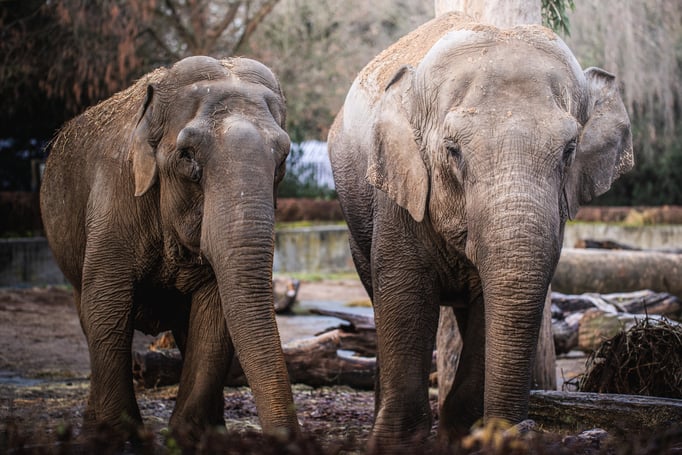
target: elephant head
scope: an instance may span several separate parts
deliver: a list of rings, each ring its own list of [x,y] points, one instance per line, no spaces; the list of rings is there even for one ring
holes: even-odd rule
[[[421,59],[400,69],[378,89],[367,88],[371,76],[361,75],[353,88],[365,88],[373,118],[366,176],[368,183],[386,194],[396,204],[405,209],[413,220],[435,231],[447,258],[461,257],[475,272],[477,283],[469,285],[482,293],[485,311],[485,364],[484,415],[518,421],[526,417],[531,369],[545,296],[559,257],[565,221],[575,216],[578,206],[605,192],[616,178],[633,166],[630,125],[614,75],[593,67],[583,71],[565,44],[551,31],[535,25],[504,30],[472,23],[444,34]],[[346,101],[357,99],[356,91]]]
[[[274,317],[271,274],[274,244],[274,212],[276,188],[284,173],[290,142],[285,130],[285,102],[278,81],[268,68],[253,60],[238,58],[220,61],[205,57],[191,57],[181,61],[169,69],[154,73],[147,87],[146,98],[140,109],[130,148],[135,197],[143,200],[148,197],[158,200],[166,261],[179,270],[203,264],[209,264],[216,279],[223,312],[236,354],[252,387],[264,430],[274,427],[297,428],[289,383]],[[181,291],[195,292],[192,288],[202,284],[202,280],[191,276],[187,279],[179,278],[177,285]]]

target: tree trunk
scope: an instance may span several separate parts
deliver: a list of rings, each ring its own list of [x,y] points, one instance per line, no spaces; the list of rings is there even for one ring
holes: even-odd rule
[[[552,390],[556,390],[557,385],[556,374],[556,355],[553,335],[552,330],[552,314],[551,307],[552,303],[551,294],[551,286],[547,294],[538,341],[536,356],[533,368],[533,389]]]
[[[661,253],[682,254],[682,248],[642,248],[610,240],[579,239],[574,246],[575,248],[586,249],[599,249],[622,250],[634,251],[655,252]]]
[[[554,431],[562,430],[572,432],[577,432],[594,428],[600,428],[620,437],[649,433],[666,428],[672,423],[682,421],[682,400],[631,395],[603,394],[578,392],[532,391],[530,396],[529,417],[545,428]]]
[[[665,292],[682,297],[682,255],[663,253],[618,250],[564,249],[551,285],[555,291],[571,294],[579,294],[587,292],[605,293],[638,291],[644,289],[648,289],[658,292]]]
[[[453,11],[458,11],[468,15],[478,21],[504,28],[525,24],[541,24],[541,1],[535,0],[435,0],[435,15],[438,16],[446,12]]]
[[[462,346],[462,340],[453,311],[449,308],[441,307],[436,344],[437,357],[438,409],[441,410],[446,397],[452,386],[458,364]]]

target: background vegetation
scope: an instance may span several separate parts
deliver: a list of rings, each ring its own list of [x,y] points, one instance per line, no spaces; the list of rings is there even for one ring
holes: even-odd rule
[[[288,130],[294,142],[313,139],[325,140],[328,130],[356,73],[383,48],[433,16],[433,2],[419,0],[179,0],[0,0],[0,93],[4,109],[0,110],[0,189],[30,189],[30,176],[17,188],[16,174],[21,159],[44,157],[40,147],[64,121],[128,85],[155,66],[168,65],[187,55],[202,54],[217,56],[244,55],[262,60],[278,73],[288,98]],[[675,0],[543,0],[544,20],[562,35],[583,66],[599,66],[617,74],[622,83],[624,96],[633,124],[637,167],[596,203],[627,205],[682,204],[682,80],[682,2]],[[305,195],[315,194],[316,190],[308,185]]]

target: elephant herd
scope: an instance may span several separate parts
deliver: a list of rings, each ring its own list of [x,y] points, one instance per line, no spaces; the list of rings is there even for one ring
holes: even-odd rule
[[[338,195],[350,232],[350,246],[357,271],[374,307],[378,341],[375,419],[368,446],[379,451],[418,444],[430,434],[432,416],[428,401],[428,378],[441,305],[453,310],[464,344],[453,386],[440,409],[438,437],[447,442],[463,436],[477,420],[499,418],[516,424],[527,417],[532,365],[546,293],[560,254],[564,225],[584,203],[605,192],[617,177],[633,166],[630,125],[614,75],[597,68],[582,69],[566,45],[552,32],[538,25],[499,29],[451,12],[426,23],[379,54],[358,74],[329,133],[329,151]],[[285,98],[277,78],[264,64],[245,58],[189,57],[168,68],[158,69],[67,123],[53,140],[41,190],[41,208],[47,237],[59,266],[73,286],[77,310],[90,353],[91,387],[83,424],[86,432],[104,422],[116,428],[143,423],[132,386],[131,346],[134,329],[153,334],[171,330],[185,361],[170,428],[189,428],[196,438],[209,426],[223,425],[223,380],[236,355],[252,389],[263,431],[299,434],[300,430],[273,310],[272,271],[276,195],[291,143],[286,132]]]

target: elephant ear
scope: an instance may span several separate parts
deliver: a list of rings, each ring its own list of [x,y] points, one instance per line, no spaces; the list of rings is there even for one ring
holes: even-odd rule
[[[405,66],[400,69],[388,84],[378,106],[378,117],[375,125],[373,146],[370,152],[366,178],[371,185],[384,192],[397,204],[407,210],[417,222],[421,222],[425,216],[427,197],[429,189],[428,173],[415,137],[413,128],[409,120],[408,105],[406,96],[414,73],[413,68]]]
[[[599,68],[587,68],[585,72],[588,91],[588,100],[587,119],[578,142],[575,161],[572,166],[565,189],[568,214],[571,219],[575,217],[579,206],[606,192],[618,177],[632,169],[634,163],[630,122],[619,92],[615,76]]]
[[[147,87],[145,100],[139,111],[137,124],[132,139],[132,143],[130,151],[130,159],[132,159],[134,181],[135,185],[135,196],[141,196],[147,192],[157,179],[158,171],[155,155],[155,142],[153,139],[154,94],[156,90],[155,86],[151,84]]]

